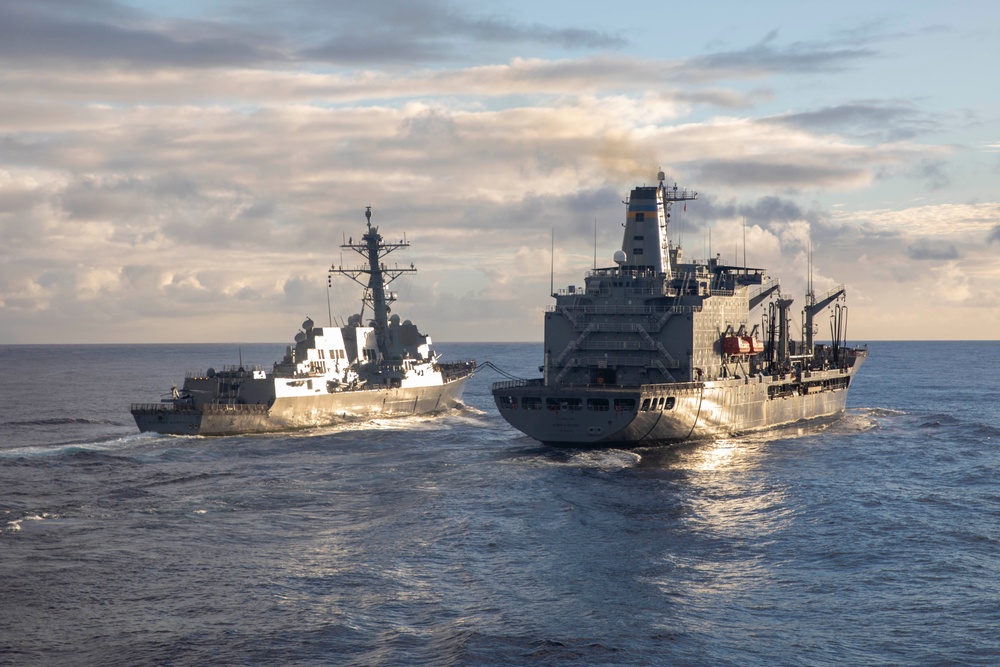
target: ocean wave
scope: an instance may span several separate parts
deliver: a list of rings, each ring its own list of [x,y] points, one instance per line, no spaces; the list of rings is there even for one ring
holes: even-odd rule
[[[945,413],[929,413],[922,415],[913,415],[921,420],[917,427],[920,428],[937,428],[949,426],[959,425],[962,421],[953,415]]]
[[[594,468],[605,471],[609,471],[633,468],[639,465],[643,457],[638,453],[632,451],[613,449],[608,450],[589,450],[580,452],[573,456],[571,460],[574,464],[581,467]]]
[[[570,467],[580,469],[588,469],[606,471],[614,471],[638,467],[644,458],[639,452],[609,448],[605,449],[585,449],[551,448],[543,446],[536,446],[509,453],[501,458],[522,461],[526,460],[547,466]]]
[[[41,521],[58,518],[59,516],[45,512],[40,514],[32,514],[26,515],[18,519],[7,521],[4,527],[0,527],[0,533],[13,533],[20,532],[24,521]]]
[[[28,446],[5,449],[0,449],[0,458],[10,459],[48,457],[69,456],[92,453],[109,453],[131,448],[137,445],[148,441],[157,435],[137,433],[111,439],[102,439],[91,442],[72,442],[47,445]]]
[[[864,409],[859,411],[848,410],[840,420],[829,425],[832,432],[838,432],[843,433],[852,432],[856,433],[869,431],[878,427],[880,418],[895,417],[901,414],[895,411],[878,409]]]
[[[82,418],[46,418],[48,419],[25,420],[17,420],[4,422],[0,422],[0,427],[10,427],[14,428],[21,427],[54,426],[79,425],[101,425],[124,426],[125,424],[119,421]]]
[[[969,434],[975,437],[986,439],[991,439],[995,437],[1000,437],[1000,428],[992,425],[980,423],[974,423]]]
[[[895,409],[878,407],[871,407],[867,408],[860,408],[848,410],[846,414],[859,413],[874,417],[889,417],[904,416],[908,414],[907,412]]]
[[[473,407],[463,406],[435,414],[403,415],[388,417],[367,417],[352,419],[346,419],[337,423],[319,425],[295,430],[260,433],[237,434],[222,437],[253,437],[272,438],[276,436],[292,438],[311,438],[319,436],[366,431],[405,432],[438,431],[452,423],[481,427],[485,425],[484,420],[490,417],[489,412]],[[180,436],[184,437],[201,437],[199,436]]]

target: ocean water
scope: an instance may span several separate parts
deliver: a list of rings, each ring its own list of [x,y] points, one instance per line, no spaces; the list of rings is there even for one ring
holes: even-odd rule
[[[0,665],[1000,665],[1000,419],[1000,342],[877,342],[850,392],[848,415],[835,423],[663,449],[584,451],[547,448],[509,428],[493,407],[488,386],[501,377],[483,370],[466,387],[466,407],[438,418],[388,420],[281,435],[205,438],[139,434],[127,410],[131,401],[155,401],[188,372],[237,362],[269,364],[283,353],[282,345],[124,346],[0,346]],[[537,376],[540,344],[439,344],[447,358],[488,360],[520,377]]]

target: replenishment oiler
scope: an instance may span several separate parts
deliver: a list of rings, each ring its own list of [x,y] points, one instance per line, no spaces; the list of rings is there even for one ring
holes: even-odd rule
[[[782,294],[777,280],[770,280],[765,270],[724,264],[719,255],[704,262],[684,262],[681,249],[667,235],[673,205],[696,199],[696,192],[665,186],[663,172],[658,173],[659,186],[634,187],[628,200],[622,247],[613,254],[615,266],[588,271],[584,285],[554,291],[555,304],[545,312],[543,378],[498,382],[491,387],[499,412],[515,428],[544,443],[559,446],[636,446],[715,438],[815,420],[831,420],[843,415],[850,383],[867,356],[867,349],[846,346],[847,311],[843,284],[817,298],[810,278],[802,315],[802,339],[792,340],[791,299]],[[830,308],[831,343],[814,345],[816,315]]]
[[[431,349],[432,339],[420,333],[413,323],[389,312],[396,295],[385,288],[399,276],[417,271],[412,267],[389,266],[382,261],[389,252],[409,246],[409,242],[387,243],[371,223],[371,208],[366,209],[367,229],[360,242],[349,241],[340,247],[360,253],[366,263],[355,268],[331,267],[330,274],[345,275],[364,287],[361,312],[350,317],[345,326],[318,327],[308,318],[281,360],[270,369],[235,366],[188,376],[181,389],[173,388],[170,397],[157,404],[133,404],[130,409],[140,430],[183,435],[224,435],[291,430],[334,424],[350,420],[438,413],[460,405],[465,384],[475,370],[475,361],[444,363]],[[372,319],[364,324],[366,308],[370,308]]]

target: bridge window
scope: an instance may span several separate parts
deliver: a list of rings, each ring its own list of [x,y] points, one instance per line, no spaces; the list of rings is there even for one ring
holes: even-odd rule
[[[517,401],[516,397],[510,396],[499,396],[499,402],[501,407],[505,409],[517,409]]]
[[[526,410],[542,410],[542,402],[541,398],[537,397],[524,397],[521,399],[522,407]]]
[[[645,399],[644,399],[641,407],[641,411],[649,411],[651,406],[651,399],[647,398]]]
[[[631,412],[635,411],[635,407],[636,403],[635,399],[614,399],[614,406],[616,411],[621,412]]]
[[[609,411],[609,403],[608,399],[587,399],[587,407],[589,411]]]
[[[675,406],[676,401],[675,397],[669,397],[666,399],[665,408],[667,410],[672,410]]]
[[[635,221],[638,222],[643,222],[644,220],[644,213],[642,212],[637,212],[635,215]]]
[[[636,255],[643,254],[643,248],[634,248],[633,251],[633,255]]]

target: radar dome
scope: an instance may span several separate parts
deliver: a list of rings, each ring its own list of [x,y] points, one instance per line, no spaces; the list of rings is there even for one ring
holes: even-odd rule
[[[390,322],[395,325],[399,325],[400,319],[399,315],[395,314],[393,314],[390,319]]]
[[[613,261],[619,265],[624,264],[627,260],[626,254],[623,250],[619,250],[614,253],[613,257]]]

